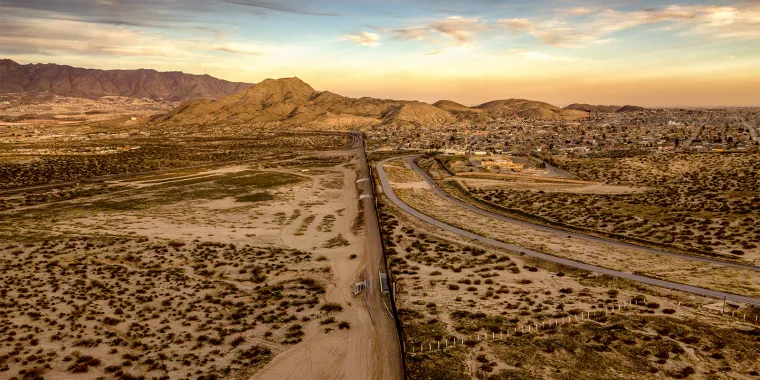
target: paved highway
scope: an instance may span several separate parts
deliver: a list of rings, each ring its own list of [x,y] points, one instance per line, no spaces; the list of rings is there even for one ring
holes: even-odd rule
[[[609,269],[555,256],[509,244],[470,232],[445,223],[422,213],[411,207],[399,199],[394,192],[383,166],[386,162],[397,158],[391,158],[377,163],[377,172],[384,192],[391,202],[406,212],[421,220],[446,230],[491,246],[518,252],[541,259],[572,267],[643,283],[686,292],[699,295],[758,305],[760,305],[760,299],[738,295],[667,281]],[[435,189],[437,193],[453,203],[456,207],[465,207],[484,215],[498,219],[504,220],[503,215],[495,214],[457,200],[444,193],[428,176],[423,172],[419,174]],[[414,156],[408,160],[415,170],[422,171],[413,163]],[[560,233],[568,234],[565,230]],[[536,228],[543,226],[532,226]]]
[[[488,211],[471,204],[462,201],[451,196],[439,187],[425,171],[418,167],[414,161],[418,156],[407,157],[407,162],[411,168],[415,170],[433,189],[438,195],[457,205],[474,212],[501,220],[542,231],[558,234],[584,240],[603,243],[617,247],[624,248],[641,250],[651,253],[678,257],[687,260],[753,270],[760,271],[760,267],[749,264],[724,260],[703,256],[692,255],[653,248],[614,240],[546,226],[532,223]]]

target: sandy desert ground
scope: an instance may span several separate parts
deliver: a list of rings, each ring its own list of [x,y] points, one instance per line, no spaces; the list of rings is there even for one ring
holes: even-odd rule
[[[757,273],[747,269],[731,268],[691,261],[675,257],[667,257],[634,249],[614,248],[600,242],[577,241],[554,233],[541,231],[497,220],[456,207],[436,195],[432,190],[421,188],[410,188],[407,182],[405,188],[399,188],[397,194],[404,202],[421,211],[430,215],[435,215],[441,220],[452,225],[500,240],[547,253],[613,269],[620,270],[723,291],[752,296],[760,296],[760,277]],[[410,168],[406,175],[417,175]]]
[[[754,378],[760,362],[748,349],[756,346],[756,327],[714,311],[722,306],[714,300],[618,280],[541,261],[513,252],[499,250],[470,241],[409,217],[385,200],[380,208],[384,238],[391,254],[391,268],[398,282],[397,299],[406,337],[408,364],[411,378],[490,379],[588,378],[593,379],[623,378],[634,379],[665,378]],[[547,236],[538,236],[528,231],[499,227],[474,215],[448,210],[431,195],[422,182],[409,182],[414,173],[398,161],[391,164],[395,190],[405,201],[435,215],[450,224],[466,224],[468,228],[527,245],[546,238],[561,253],[578,258],[583,247]],[[638,306],[562,326],[542,328],[539,333],[523,334],[497,339],[505,331],[595,312],[629,301],[637,302]],[[437,342],[451,341],[453,337],[470,341],[463,346],[436,349]],[[601,262],[637,264],[634,259],[622,260],[626,253],[615,253],[619,256]],[[652,272],[669,273],[676,264],[665,261]],[[603,247],[589,247],[585,251],[604,258]],[[747,313],[757,311],[744,308]]]
[[[2,213],[0,256],[3,266],[0,360],[0,378],[96,379],[101,378],[140,379],[195,379],[354,378],[372,371],[373,345],[372,322],[361,295],[353,296],[353,284],[364,279],[363,231],[357,227],[357,185],[358,155],[320,153],[249,164],[241,164],[108,182],[93,194],[55,202],[15,202]]]

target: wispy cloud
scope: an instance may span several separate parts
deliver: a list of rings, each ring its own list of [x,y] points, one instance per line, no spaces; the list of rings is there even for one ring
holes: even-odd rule
[[[451,16],[443,19],[429,22],[423,25],[410,26],[391,29],[394,39],[404,40],[415,39],[413,40],[433,39],[437,36],[442,36],[458,44],[466,44],[472,41],[473,37],[478,33],[485,30],[489,27],[486,22],[482,21],[478,18],[468,18],[460,16]]]
[[[85,22],[70,20],[55,20],[35,19],[33,20],[6,20],[0,24],[0,45],[3,51],[15,54],[56,55],[117,56],[137,56],[176,60],[208,57],[214,52],[224,52],[251,55],[265,55],[282,52],[271,46],[238,41],[221,42],[217,39],[212,40],[198,39],[175,40],[155,33],[112,25],[93,25]]]
[[[340,13],[318,11],[300,6],[300,3],[295,1],[284,1],[280,0],[276,1],[241,0],[240,0],[223,0],[226,2],[234,4],[242,5],[258,9],[306,15],[323,16],[340,16]]]
[[[248,43],[232,42],[223,44],[213,45],[214,50],[232,53],[238,53],[250,55],[262,55],[262,47],[260,46]]]
[[[615,33],[639,27],[656,24],[668,26],[668,29],[715,38],[760,38],[760,2],[756,5],[750,4],[741,9],[737,6],[723,6],[695,5],[691,6],[673,5],[658,9],[647,9],[626,12],[609,9],[593,14],[577,9],[567,10],[565,16],[548,20],[531,20],[524,18],[502,19],[497,22],[515,32],[529,34],[547,44],[556,46],[575,47],[609,42],[614,39],[607,37]],[[584,18],[580,20],[574,18],[579,16]]]
[[[352,41],[364,46],[372,47],[376,47],[380,45],[380,41],[381,37],[376,33],[362,31],[357,35],[346,35],[345,38],[347,40]]]

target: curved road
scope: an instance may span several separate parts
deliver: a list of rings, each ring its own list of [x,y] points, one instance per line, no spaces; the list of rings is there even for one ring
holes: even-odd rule
[[[438,195],[457,205],[479,214],[542,231],[569,236],[579,239],[595,242],[599,242],[618,247],[634,249],[656,254],[673,256],[687,260],[753,270],[760,271],[760,267],[749,264],[707,257],[662,250],[641,245],[632,244],[590,235],[565,230],[532,223],[491,212],[453,197],[440,188],[431,177],[415,163],[415,159],[420,156],[407,157],[407,162],[412,169],[429,184]]]
[[[495,247],[523,253],[541,259],[572,267],[643,283],[686,292],[699,295],[719,298],[756,305],[760,305],[760,299],[738,295],[647,277],[588,264],[581,262],[550,255],[540,252],[531,250],[489,238],[449,225],[422,213],[411,207],[398,198],[394,192],[383,166],[387,162],[398,158],[398,157],[386,159],[376,164],[377,171],[383,190],[390,201],[403,210],[421,220],[451,232]],[[454,199],[444,192],[446,200],[454,201],[458,206],[476,209],[478,213],[491,217],[504,220],[503,215],[492,213]],[[425,173],[420,173],[425,180],[433,186],[437,193],[443,192]],[[415,170],[420,170],[413,161],[414,157],[410,158],[412,166]],[[528,225],[535,228],[536,226],[529,224]]]

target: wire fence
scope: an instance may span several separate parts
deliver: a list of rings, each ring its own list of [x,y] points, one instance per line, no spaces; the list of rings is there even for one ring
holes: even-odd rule
[[[472,347],[481,342],[498,341],[531,334],[537,334],[544,330],[566,325],[590,321],[599,322],[594,319],[616,313],[637,310],[648,307],[648,303],[637,300],[631,300],[626,303],[620,303],[600,309],[596,309],[562,317],[556,318],[546,321],[533,321],[526,323],[513,325],[503,330],[457,336],[451,335],[438,340],[430,341],[415,341],[409,342],[407,353],[412,356],[437,351],[452,349],[459,347]],[[727,317],[731,317],[753,325],[760,325],[760,317],[755,314],[747,313],[747,310],[734,310],[728,311],[705,307],[701,305],[696,305],[697,310]]]

